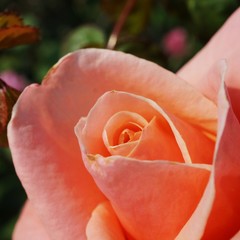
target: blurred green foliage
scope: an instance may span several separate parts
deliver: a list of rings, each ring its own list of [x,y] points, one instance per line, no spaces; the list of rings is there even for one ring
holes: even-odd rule
[[[8,50],[0,51],[0,72],[11,69],[26,76],[30,83],[35,82],[41,82],[41,80],[51,66],[57,62],[59,58],[68,52],[79,48],[92,47],[106,47],[107,41],[126,1],[118,0],[114,1],[110,0],[61,0],[63,1],[51,0],[46,1],[38,0],[17,0],[13,1],[7,0],[0,0],[0,11],[7,9],[19,12],[23,18],[25,23],[39,28],[41,33],[41,40],[38,44],[18,47]],[[160,1],[154,0],[138,0],[135,5],[122,30],[117,43],[116,49],[134,54],[135,55],[155,62],[170,70],[175,71],[189,59],[203,46],[226,19],[239,5],[239,0],[164,0]],[[11,233],[21,207],[26,197],[19,181],[16,176],[9,151],[3,148],[0,153],[0,240],[11,239]],[[163,39],[166,34],[176,27],[180,27],[186,30],[187,36],[187,50],[184,55],[178,56],[171,56],[166,53],[163,43]]]
[[[11,160],[11,156],[8,149],[1,149],[0,154],[0,217],[0,240],[6,240],[11,239],[12,230],[17,219],[17,216],[26,198],[25,192],[22,188],[21,184],[18,179],[14,170],[13,164]]]
[[[104,48],[106,45],[106,41],[104,33],[98,27],[89,25],[84,25],[75,29],[68,35],[67,36],[65,41],[63,41],[62,52],[61,50],[62,55],[64,55],[72,51],[74,51],[83,48],[91,47],[95,47]]]

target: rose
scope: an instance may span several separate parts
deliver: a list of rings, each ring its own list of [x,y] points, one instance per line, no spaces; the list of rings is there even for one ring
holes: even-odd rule
[[[16,169],[26,189],[30,200],[24,210],[15,232],[15,237],[33,238],[30,234],[47,240],[46,232],[54,239],[68,239],[84,238],[86,230],[91,239],[98,233],[104,239],[114,233],[113,239],[124,238],[117,217],[129,235],[140,238],[144,237],[148,239],[157,237],[169,239],[178,235],[178,239],[199,239],[202,235],[206,238],[228,239],[239,231],[239,210],[238,206],[239,196],[239,158],[237,150],[239,124],[236,119],[222,87],[220,91],[218,105],[219,109],[218,130],[212,169],[203,165],[183,164],[160,161],[138,161],[125,156],[130,152],[117,156],[106,158],[93,154],[98,153],[101,141],[110,146],[111,151],[116,149],[108,138],[114,132],[119,110],[114,110],[121,101],[130,102],[130,111],[126,102],[120,113],[120,125],[125,117],[131,118],[131,126],[123,127],[117,136],[135,137],[138,142],[145,134],[147,129],[153,130],[154,137],[150,147],[148,139],[143,147],[150,151],[160,134],[155,134],[158,127],[154,128],[154,121],[159,121],[164,130],[167,129],[167,135],[171,135],[171,149],[175,148],[171,160],[187,161],[189,155],[199,163],[198,155],[201,151],[194,152],[195,147],[190,136],[198,137],[202,142],[201,148],[210,147],[205,157],[212,157],[211,150],[214,144],[207,136],[214,138],[215,106],[203,96],[172,74],[148,62],[118,53],[101,50],[86,50],[66,57],[49,73],[41,87],[33,86],[25,90],[18,103],[9,130],[9,137]],[[214,61],[220,58],[214,48],[220,39],[230,43],[234,33],[230,30],[240,20],[238,11],[202,52],[179,73],[186,79],[195,71],[195,67],[203,66],[202,60],[213,66]],[[104,92],[110,89],[125,90],[127,93],[117,91],[104,94],[85,119],[80,120],[76,131],[79,137],[85,163],[104,195],[97,188],[81,164],[79,151],[72,130],[77,119],[87,114],[93,102]],[[102,108],[114,111],[105,122],[104,137],[94,145],[89,139],[96,136],[87,133],[92,130],[91,119],[100,126]],[[207,74],[211,77],[210,88],[204,82],[206,71],[202,70],[196,77],[203,74],[194,85],[215,102],[216,92],[214,69]],[[238,90],[238,82],[235,73],[239,70],[234,66],[237,56],[226,51],[224,44],[222,56],[227,56],[229,69],[226,78],[227,85]],[[168,198],[163,202],[156,186],[160,185],[166,195],[178,200],[178,204],[167,202]],[[237,97],[230,87],[230,94],[235,113],[238,117]],[[173,211],[172,205],[176,208],[184,208],[183,215],[190,219],[183,219],[182,215],[171,216],[181,211]],[[209,63],[206,56],[208,51],[212,51],[217,57]],[[185,216],[189,206],[194,207],[192,216]],[[160,212],[164,211],[164,222],[159,217],[159,204],[159,198],[161,205]],[[198,192],[192,200],[194,184],[198,185]],[[190,196],[184,196],[183,188],[190,189]],[[177,189],[181,188],[177,195],[169,190]],[[169,146],[160,140],[164,150]],[[175,171],[178,173],[172,176],[169,184],[169,175]],[[137,103],[142,112],[136,113]],[[152,153],[161,154],[156,147]],[[37,228],[32,233],[29,225]],[[65,71],[70,82],[63,81],[66,77]],[[113,108],[109,107],[109,102],[115,104]],[[140,196],[141,204],[135,204]],[[234,141],[230,145],[229,135]],[[183,157],[177,151],[178,145]],[[121,98],[120,102],[112,98]],[[201,179],[201,183],[192,180]],[[154,235],[145,237],[145,233]],[[172,141],[174,136],[178,143]],[[183,141],[187,142],[185,150]],[[207,182],[211,169],[211,177]],[[168,229],[169,221],[173,221]],[[113,208],[106,199],[111,201]],[[195,106],[189,112],[189,107]],[[159,159],[157,154],[153,159]],[[180,204],[183,198],[185,204]],[[189,154],[184,151],[192,150]],[[186,188],[185,183],[191,185]],[[167,218],[167,225],[163,224]],[[160,220],[161,228],[157,224]],[[153,190],[149,189],[149,183]],[[118,69],[122,70],[115,74]]]
[[[191,83],[195,88],[181,80],[178,76],[154,64],[123,53],[91,49],[73,53],[65,57],[51,69],[41,86],[33,85],[27,88],[20,97],[15,107],[8,131],[10,145],[17,173],[25,188],[29,199],[15,228],[14,239],[86,239],[131,239],[220,239],[239,238],[240,223],[239,219],[240,181],[240,166],[238,146],[240,141],[239,130],[239,89],[238,68],[239,48],[236,40],[239,36],[240,9],[234,14],[203,50],[177,74]],[[227,63],[221,62],[220,69],[214,64],[224,57]],[[78,121],[75,129],[80,145],[80,151],[73,129]],[[227,83],[229,93],[224,85],[223,80]]]
[[[236,240],[239,236],[239,155],[238,151],[239,135],[239,109],[237,92],[239,88],[237,61],[238,39],[239,33],[234,30],[240,21],[239,9],[196,58],[180,71],[179,75],[195,86],[198,91],[182,81],[175,75],[151,63],[125,54],[100,50],[85,50],[71,54],[62,59],[50,72],[43,82],[42,86],[33,85],[25,90],[17,103],[9,129],[9,139],[16,170],[27,192],[29,200],[24,209],[15,231],[14,239],[85,239],[86,233],[90,239],[124,239],[125,237],[141,239],[201,239],[228,239],[234,236]],[[223,84],[219,85],[219,77],[214,65],[217,60],[227,57],[228,71],[222,70],[222,77],[226,81],[233,106],[233,111]],[[76,139],[73,133],[73,127],[81,117],[76,129],[86,167],[95,180],[96,185],[81,163],[81,156]],[[147,159],[139,160],[143,154],[138,154],[137,144],[141,144]],[[214,103],[218,106],[218,129],[217,136],[215,132],[216,116],[216,107]],[[163,133],[169,138],[167,144],[160,138]],[[217,89],[220,88],[218,101],[216,102]],[[119,148],[118,143],[123,143],[124,150]],[[190,160],[190,156],[194,163],[184,163]],[[107,152],[106,147],[112,152],[112,156]],[[229,45],[233,47],[234,51],[229,51]],[[158,150],[160,144],[164,152]],[[200,91],[211,100],[201,95]],[[99,97],[95,106],[89,111]],[[113,89],[118,91],[106,92]],[[120,130],[115,128],[120,125]]]

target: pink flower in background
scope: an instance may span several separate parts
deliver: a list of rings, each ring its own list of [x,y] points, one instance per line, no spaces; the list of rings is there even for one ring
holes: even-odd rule
[[[186,53],[187,39],[187,35],[186,30],[180,27],[175,27],[177,28],[174,28],[165,35],[163,41],[163,46],[166,53],[171,56],[181,56],[185,54]]]
[[[22,91],[28,84],[28,83],[25,77],[24,76],[17,73],[11,70],[8,70],[0,73],[0,78],[6,83],[10,86],[18,90]]]

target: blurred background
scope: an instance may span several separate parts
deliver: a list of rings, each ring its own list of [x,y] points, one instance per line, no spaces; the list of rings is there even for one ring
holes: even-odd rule
[[[138,0],[134,1],[112,0],[50,0],[46,1],[38,0],[0,0],[0,12],[7,10],[19,13],[22,17],[25,24],[37,27],[41,34],[41,40],[35,44],[17,47],[0,51],[0,77],[17,89],[21,90],[27,85],[34,82],[40,83],[47,71],[64,55],[69,52],[82,48],[94,47],[99,48],[113,48],[117,50],[127,52],[154,62],[172,71],[176,71],[200,49],[204,46],[209,39],[239,5],[240,1],[236,0],[164,0],[160,1],[154,0]],[[11,159],[10,151],[2,146],[0,150],[0,240],[11,239],[12,231],[18,215],[26,198],[25,193],[16,175]],[[120,26],[120,30],[115,45],[112,31]],[[127,21],[121,22],[125,16]]]

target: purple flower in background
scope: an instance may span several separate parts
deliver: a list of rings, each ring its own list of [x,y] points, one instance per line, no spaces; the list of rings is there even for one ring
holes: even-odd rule
[[[5,83],[14,88],[20,91],[21,91],[29,84],[24,76],[17,73],[11,70],[8,70],[0,73],[0,77]]]
[[[174,28],[165,35],[163,39],[163,46],[166,53],[170,56],[182,56],[186,53],[187,39],[187,33],[185,29],[180,27],[175,27],[177,28]]]

